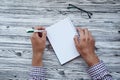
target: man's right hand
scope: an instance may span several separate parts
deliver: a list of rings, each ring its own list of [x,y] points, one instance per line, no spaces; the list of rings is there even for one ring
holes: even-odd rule
[[[75,45],[78,51],[88,65],[88,66],[92,66],[98,63],[99,61],[99,59],[95,53],[95,41],[93,37],[90,32],[89,32],[87,28],[86,29],[82,29],[78,27],[77,30],[79,32],[80,36],[76,35],[75,35],[74,39]]]

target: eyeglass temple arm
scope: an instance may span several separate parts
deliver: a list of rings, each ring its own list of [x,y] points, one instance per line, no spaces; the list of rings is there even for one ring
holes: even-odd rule
[[[72,4],[70,4],[68,5],[78,9],[79,10],[87,13],[91,15],[88,16],[93,15],[91,12],[84,10]]]

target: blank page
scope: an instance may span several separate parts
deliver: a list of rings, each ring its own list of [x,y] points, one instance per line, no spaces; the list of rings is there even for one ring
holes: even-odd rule
[[[67,18],[51,26],[46,28],[47,32],[47,36],[55,52],[55,53],[57,56],[61,64],[63,64],[79,56],[79,54],[76,49],[74,42],[74,35],[78,34],[77,33],[76,30],[71,21],[69,18]]]

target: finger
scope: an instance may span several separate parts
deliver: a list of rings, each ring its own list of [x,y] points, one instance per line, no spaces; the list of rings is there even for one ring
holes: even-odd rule
[[[31,40],[33,40],[37,38],[38,36],[38,34],[34,33],[31,35]]]
[[[80,39],[83,39],[84,37],[84,33],[83,29],[79,28],[77,28],[78,32],[79,35],[80,33]]]
[[[39,36],[38,32],[34,32],[33,35],[35,38],[39,37]]]
[[[75,35],[74,38],[75,45],[78,46],[79,44],[78,38],[79,40],[78,35]]]
[[[85,28],[84,31],[86,40],[89,40],[89,32],[87,28]]]
[[[89,36],[92,36],[91,32],[89,30]]]
[[[45,39],[46,39],[47,31],[46,30],[42,32],[42,38]]]
[[[93,38],[92,34],[93,33],[89,32],[89,38]]]
[[[38,26],[33,29],[37,30],[45,30],[45,28],[40,26]],[[37,37],[42,37],[42,33],[36,32],[35,33]]]
[[[89,36],[90,40],[93,40],[94,42],[94,37],[93,37],[91,32],[89,32]]]
[[[45,28],[41,26],[38,26],[33,29],[37,30],[45,30]]]
[[[87,28],[85,28],[84,31],[85,32],[85,36],[88,36],[89,34],[89,32]]]

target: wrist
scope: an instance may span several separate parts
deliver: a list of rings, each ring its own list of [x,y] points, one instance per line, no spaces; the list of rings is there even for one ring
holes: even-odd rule
[[[33,52],[33,57],[42,57],[43,56],[43,52]]]
[[[99,59],[96,55],[95,57],[89,57],[89,58],[86,62],[88,65],[90,67],[98,63],[99,63]]]

